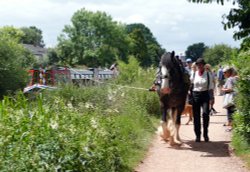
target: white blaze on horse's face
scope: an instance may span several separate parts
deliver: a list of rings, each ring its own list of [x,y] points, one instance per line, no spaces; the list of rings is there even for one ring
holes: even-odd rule
[[[167,68],[165,67],[167,66],[163,66],[161,67],[162,79],[161,77],[162,81],[161,87],[162,89],[165,88],[169,88],[169,72]]]

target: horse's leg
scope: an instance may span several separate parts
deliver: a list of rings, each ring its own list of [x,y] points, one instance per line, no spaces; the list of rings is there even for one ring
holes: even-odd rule
[[[172,119],[172,131],[171,135],[172,139],[172,143],[169,144],[173,145],[181,145],[182,143],[179,137],[179,131],[180,125],[178,121],[180,121],[179,111],[175,108],[172,108],[172,115],[171,113]]]
[[[175,113],[173,108],[171,108],[170,111],[170,119],[168,121],[168,128],[170,132],[170,145],[173,146],[176,144],[175,137],[176,130],[174,122],[173,115]]]
[[[161,103],[162,119],[161,124],[163,133],[162,133],[161,137],[165,140],[167,141],[169,139],[170,135],[169,128],[168,130],[167,117],[167,107],[163,105],[165,104]]]
[[[176,121],[175,122],[177,123],[175,123],[177,130],[177,140],[181,142],[182,142],[180,138],[179,132],[181,123],[181,115],[183,111],[184,107],[178,107],[177,110],[176,117]]]

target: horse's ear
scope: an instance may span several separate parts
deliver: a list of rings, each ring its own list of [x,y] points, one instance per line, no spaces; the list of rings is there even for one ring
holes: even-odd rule
[[[171,56],[172,57],[176,56],[175,55],[175,51],[172,51]]]

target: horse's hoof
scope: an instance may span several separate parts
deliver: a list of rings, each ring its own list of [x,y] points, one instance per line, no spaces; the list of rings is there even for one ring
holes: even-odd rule
[[[173,146],[180,146],[184,143],[177,141],[179,142],[170,142],[170,145]]]
[[[168,141],[169,141],[169,136],[164,134],[160,134],[160,136],[163,140]]]
[[[161,137],[163,141],[168,142],[169,140],[169,138],[166,138],[162,136]]]
[[[175,141],[176,145],[180,146],[181,145],[184,143],[181,141]]]
[[[170,145],[173,146],[178,146],[182,145],[183,142],[178,140],[170,139]]]

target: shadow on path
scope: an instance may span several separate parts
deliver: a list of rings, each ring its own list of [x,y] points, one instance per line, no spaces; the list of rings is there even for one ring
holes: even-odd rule
[[[229,147],[229,141],[216,141],[204,142],[202,141],[198,143],[194,141],[184,141],[184,145],[186,145],[187,146],[176,147],[172,147],[173,149],[184,150],[188,150],[201,152],[201,156],[199,157],[228,157],[230,156]]]

